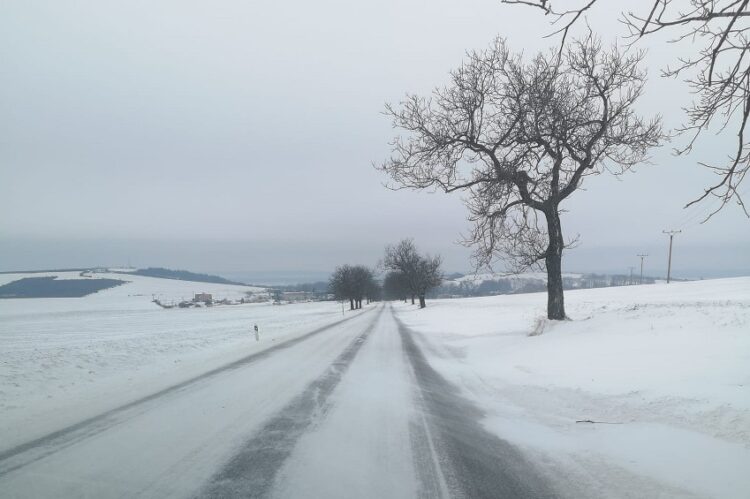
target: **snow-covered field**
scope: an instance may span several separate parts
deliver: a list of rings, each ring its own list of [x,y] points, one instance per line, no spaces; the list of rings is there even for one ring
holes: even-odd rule
[[[214,299],[238,299],[255,288],[111,274],[96,274],[97,277],[119,278],[130,282],[81,298],[3,299],[0,304],[0,450],[179,382],[325,324],[341,319],[342,313],[339,303],[307,303],[291,305],[252,304],[210,307],[197,309],[162,309],[151,302],[152,294],[166,302],[190,299],[197,292],[213,293]],[[28,276],[40,277],[48,274],[0,274],[0,284]],[[251,331],[254,324],[260,325],[261,341],[256,343]],[[78,277],[78,273],[49,273],[61,279]]]
[[[570,321],[551,323],[544,319],[545,293],[431,301],[424,311],[403,303],[393,304],[398,318],[414,331],[430,364],[484,412],[483,427],[519,447],[535,468],[547,473],[560,497],[686,497],[747,498],[750,493],[750,278],[731,279],[568,291],[565,299]],[[374,496],[400,472],[410,490],[418,485],[407,468],[414,450],[409,423],[418,406],[410,395],[415,381],[394,321],[389,313],[362,316],[266,358],[119,417],[133,423],[111,426],[108,437],[85,439],[68,454],[61,452],[6,478],[26,484],[47,469],[46,484],[57,488],[57,473],[69,465],[78,475],[80,490],[89,490],[89,458],[95,463],[110,440],[117,442],[118,457],[138,472],[144,488],[154,479],[141,464],[141,452],[154,458],[156,476],[166,469],[195,472],[172,464],[200,449],[203,478],[183,483],[184,492],[199,486],[242,438],[256,438],[268,418],[285,413],[315,380],[324,379],[367,326],[375,329],[331,396],[329,412],[321,411],[311,428],[300,433],[297,451],[283,465],[287,495],[299,495],[315,484],[319,493],[357,482]],[[162,309],[151,303],[152,294],[167,302],[190,298],[196,292],[210,292],[218,299],[243,297],[248,287],[101,274],[131,282],[82,298],[0,299],[0,452],[153,393],[343,318],[339,303],[311,303],[292,305],[248,304],[192,309]],[[163,420],[184,419],[172,435],[163,431]],[[123,479],[118,466],[101,463],[114,481]],[[170,452],[169,446],[186,440],[184,452]],[[250,329],[258,323],[262,340],[256,343]],[[148,443],[156,433],[164,438],[157,441],[158,453]],[[119,447],[132,437],[134,452]],[[23,277],[2,275],[0,283]],[[184,412],[207,401],[201,411]],[[398,472],[376,471],[396,466]]]
[[[546,282],[547,280],[547,276],[546,272],[527,272],[520,274],[496,273],[482,273],[468,274],[458,278],[448,281],[457,283],[464,282],[468,282],[476,284],[480,284],[485,281],[490,281],[502,279],[508,279],[514,281],[525,281],[532,280]],[[577,279],[582,277],[584,274],[576,273],[563,273],[563,278]]]
[[[484,424],[491,431],[521,447],[556,476],[568,476],[565,486],[575,498],[577,489],[599,497],[687,497],[750,498],[750,282],[750,277],[565,292],[569,321],[551,324],[543,320],[547,295],[534,294],[428,302],[428,308],[420,311],[402,303],[397,306],[399,320],[420,333],[433,366],[485,410]]]

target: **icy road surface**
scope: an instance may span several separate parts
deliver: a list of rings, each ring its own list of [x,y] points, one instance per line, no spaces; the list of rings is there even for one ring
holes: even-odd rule
[[[556,496],[540,473],[511,446],[481,428],[481,413],[428,364],[413,333],[397,321],[389,306],[379,306],[363,314],[316,330],[116,409],[101,414],[29,442],[0,451],[0,495],[4,497],[171,497],[450,498],[539,498]]]

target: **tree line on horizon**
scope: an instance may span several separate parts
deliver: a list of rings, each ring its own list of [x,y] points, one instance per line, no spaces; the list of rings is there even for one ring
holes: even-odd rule
[[[412,305],[419,299],[419,308],[426,308],[426,297],[429,291],[442,283],[443,277],[441,268],[442,258],[438,255],[433,256],[420,254],[412,239],[404,239],[397,244],[386,246],[384,258],[377,267],[386,272],[382,283],[376,279],[376,271],[363,265],[352,265],[346,264],[336,267],[329,281],[329,289],[339,301],[349,301],[351,310],[361,309],[363,300],[374,301],[382,298],[390,300],[406,300],[410,297]]]

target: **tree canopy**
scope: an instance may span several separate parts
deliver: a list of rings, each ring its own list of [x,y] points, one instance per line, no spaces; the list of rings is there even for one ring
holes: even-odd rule
[[[606,50],[594,36],[571,42],[560,55],[555,51],[539,54],[528,62],[519,54],[511,54],[504,39],[498,37],[488,50],[470,52],[465,63],[452,72],[448,85],[435,89],[429,98],[410,94],[398,105],[385,107],[395,127],[407,133],[394,139],[392,157],[379,167],[393,179],[395,188],[440,189],[446,192],[464,191],[473,229],[466,242],[474,246],[476,267],[491,266],[498,258],[517,272],[535,265],[547,266],[549,290],[548,317],[564,319],[561,270],[562,252],[565,246],[560,219],[560,204],[580,187],[585,177],[607,171],[619,175],[647,159],[647,151],[663,139],[659,116],[647,120],[635,113],[634,104],[642,93],[646,74],[639,67],[643,52],[622,53],[616,46]]]
[[[630,10],[620,13],[622,23],[626,28],[625,38],[632,43],[656,33],[670,33],[673,37],[670,41],[680,48],[680,54],[669,67],[663,68],[662,75],[668,77],[682,77],[697,98],[685,104],[686,120],[676,131],[688,135],[687,144],[674,150],[679,155],[690,153],[700,135],[714,123],[722,134],[727,129],[732,130],[736,137],[734,148],[727,152],[725,162],[699,163],[717,175],[717,180],[705,188],[703,193],[685,206],[687,207],[708,198],[719,199],[719,206],[705,217],[704,222],[733,200],[750,216],[739,189],[750,168],[750,143],[746,138],[750,104],[750,0],[653,0],[635,5],[625,3]],[[582,21],[589,25],[585,17],[597,4],[605,3],[598,0],[500,0],[504,3],[536,8],[550,16],[561,38],[561,51],[565,45],[569,31]],[[606,8],[612,8],[612,4],[607,1]]]

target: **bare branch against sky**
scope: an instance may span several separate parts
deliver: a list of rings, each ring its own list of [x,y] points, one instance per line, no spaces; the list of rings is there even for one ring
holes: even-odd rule
[[[750,47],[748,36],[750,32],[750,0],[650,0],[649,3],[635,2],[635,9],[618,14],[626,30],[625,40],[633,46],[645,37],[666,33],[672,38],[668,42],[680,46],[679,55],[661,72],[663,77],[683,79],[695,97],[685,103],[685,123],[676,129],[676,133],[688,136],[684,145],[675,148],[676,154],[686,156],[693,150],[696,142],[711,129],[730,130],[736,138],[731,150],[726,152],[726,158],[700,164],[716,174],[714,181],[703,189],[703,193],[688,203],[686,207],[709,200],[718,200],[718,206],[705,217],[705,222],[726,206],[736,204],[750,219],[750,213],[743,199],[743,181],[750,168],[750,154],[746,131],[750,110],[750,65],[746,56]],[[596,0],[583,0],[561,4],[548,0],[502,0],[503,3],[533,7],[550,16],[555,30],[547,36],[559,35],[561,49],[566,45],[569,32],[587,22],[587,13],[603,2]]]

